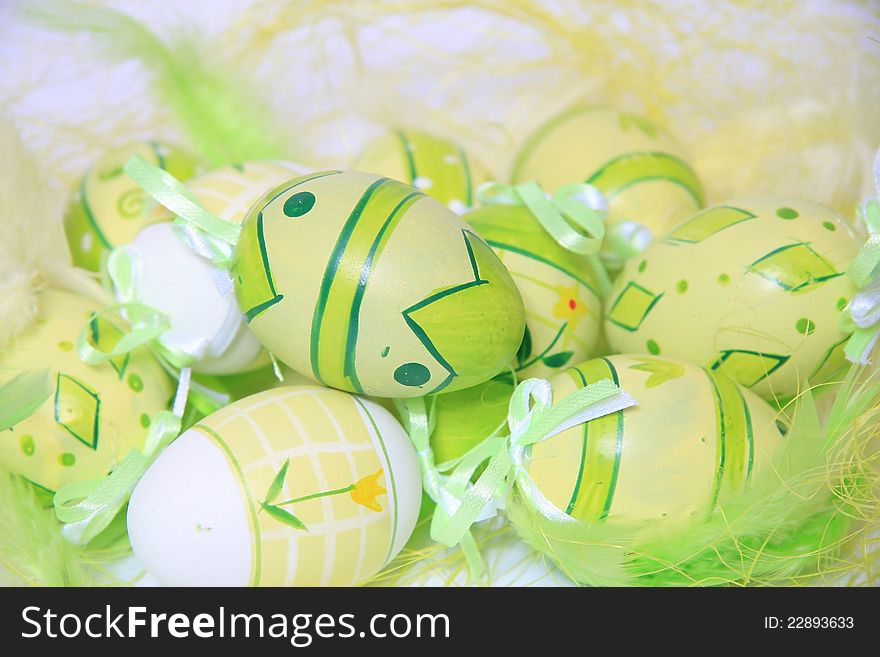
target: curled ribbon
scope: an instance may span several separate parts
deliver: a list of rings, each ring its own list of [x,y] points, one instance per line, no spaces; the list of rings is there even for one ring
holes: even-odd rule
[[[461,544],[473,572],[481,572],[482,563],[470,531],[475,522],[492,516],[497,508],[503,508],[506,499],[514,486],[541,513],[560,522],[569,522],[574,520],[548,501],[538,489],[528,474],[527,465],[532,446],[580,424],[636,405],[637,401],[606,378],[571,393],[553,406],[550,382],[542,379],[528,379],[518,385],[510,400],[507,424],[510,432],[505,436],[493,435],[457,460],[436,466],[430,446],[430,423],[423,399],[410,399],[400,402],[421,464],[425,491],[437,504],[431,527],[431,538],[450,547]],[[486,467],[474,483],[470,482],[474,474],[487,461]],[[443,474],[451,467],[451,474]]]
[[[172,411],[159,411],[151,423],[143,450],[132,449],[107,477],[68,484],[59,488],[54,497],[55,516],[63,523],[62,534],[69,541],[78,545],[85,545],[107,528],[129,499],[137,483],[162,450],[176,438],[181,429],[181,419],[187,399],[190,375],[189,369],[183,369],[181,373]]]
[[[479,187],[477,193],[482,204],[525,205],[545,230],[565,249],[583,255],[593,255],[599,252],[605,235],[604,219],[607,209],[603,195],[594,186],[584,183],[577,183],[563,186],[550,198],[536,182],[531,181],[522,184],[510,185],[494,182],[485,183]]]
[[[176,232],[195,253],[210,260],[217,266],[227,270],[231,264],[234,247],[238,240],[241,228],[240,224],[222,220],[206,210],[184,185],[171,174],[138,155],[133,155],[123,169],[140,187],[158,203],[176,215],[174,223]]]
[[[844,329],[853,333],[844,349],[847,359],[854,363],[864,365],[868,364],[870,355],[880,335],[880,149],[872,165],[877,197],[864,200],[859,209],[859,217],[868,231],[868,238],[852,263],[847,273],[859,290],[846,309],[842,324]]]

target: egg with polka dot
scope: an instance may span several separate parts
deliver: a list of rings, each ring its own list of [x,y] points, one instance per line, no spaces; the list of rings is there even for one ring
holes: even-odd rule
[[[237,300],[251,328],[266,348],[291,368],[331,387],[374,396],[400,398],[454,391],[484,382],[507,367],[524,337],[523,302],[510,274],[489,245],[470,227],[444,205],[407,184],[363,172],[326,171],[291,180],[267,193],[248,213],[236,248],[232,270]]]
[[[526,330],[513,367],[520,379],[532,377],[548,378],[572,362],[580,362],[595,352],[602,320],[602,300],[600,294],[599,264],[585,256],[566,250],[555,241],[528,209],[522,206],[487,205],[466,214],[462,217],[488,241],[510,272],[522,296],[526,315]]]
[[[529,475],[551,506],[586,524],[620,521],[661,521],[673,526],[704,519],[724,496],[744,491],[761,473],[771,472],[774,460],[784,442],[773,407],[720,372],[660,356],[614,355],[578,364],[550,379],[555,402],[581,388],[604,379],[613,381],[639,401],[636,406],[575,426],[533,446],[528,467]]]
[[[71,197],[64,219],[64,225],[73,264],[91,271],[98,271],[110,250],[131,241],[141,229],[160,218],[149,212],[148,195],[124,172],[123,167],[132,156],[138,155],[155,165],[167,171],[180,180],[187,180],[196,173],[196,164],[193,158],[178,148],[151,141],[130,143],[103,156],[83,178]]]
[[[134,448],[143,447],[151,421],[171,400],[173,390],[165,372],[149,352],[143,349],[96,366],[87,365],[80,359],[75,346],[80,330],[86,324],[92,341],[105,350],[110,350],[122,334],[118,326],[104,317],[92,318],[100,304],[68,292],[50,289],[40,293],[38,299],[39,310],[35,323],[0,351],[0,384],[20,373],[30,371],[48,371],[53,393],[34,413],[7,431],[0,442],[0,463],[6,470],[22,476],[39,488],[51,493],[64,485],[104,476]]]
[[[393,416],[374,402],[340,391],[312,385],[279,387],[234,402],[190,427],[160,455],[135,488],[127,513],[129,537],[136,556],[159,582],[172,586],[349,586],[365,582],[396,556],[413,533],[421,502],[421,478],[415,451],[404,430]]]
[[[820,384],[847,367],[843,351],[848,336],[841,330],[838,317],[856,291],[846,272],[861,244],[845,220],[832,209],[808,200],[767,196],[733,200],[707,209],[680,224],[631,261],[616,281],[606,303],[605,332],[614,351],[657,354],[686,360],[725,374],[769,400],[786,401],[797,393],[800,379]]]
[[[475,159],[467,154],[462,146],[451,140],[417,130],[394,130],[378,137],[367,143],[352,165],[353,169],[374,173],[408,183],[442,202],[455,212],[460,213],[475,205],[476,193],[478,186],[492,179],[487,170]]]
[[[173,213],[158,205],[152,211],[156,220],[137,234],[126,249],[137,270],[136,300],[160,311],[169,319],[170,327],[163,338],[187,345],[201,345],[202,353],[192,367],[194,372],[215,375],[226,375],[249,371],[267,364],[269,359],[257,339],[249,330],[230,290],[217,283],[225,277],[210,260],[194,252],[179,236],[172,225]],[[199,175],[186,183],[187,189],[204,208],[218,218],[231,223],[240,224],[250,207],[268,190],[293,176],[309,170],[298,164],[277,161],[256,161],[227,166]]]
[[[604,194],[608,204],[608,220],[612,233],[621,222],[636,222],[648,228],[653,236],[660,234],[704,205],[702,184],[686,160],[683,149],[674,137],[662,127],[643,117],[602,106],[578,106],[550,119],[536,129],[523,145],[516,158],[511,175],[512,181],[516,183],[534,180],[551,193],[567,183],[588,182]]]

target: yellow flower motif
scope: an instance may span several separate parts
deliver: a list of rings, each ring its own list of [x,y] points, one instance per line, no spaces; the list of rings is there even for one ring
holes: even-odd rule
[[[366,476],[356,482],[350,492],[350,495],[353,501],[358,504],[374,511],[381,512],[382,508],[375,498],[387,492],[385,488],[378,483],[378,479],[383,475],[383,468],[376,472]]]
[[[556,290],[559,298],[553,309],[553,316],[560,319],[564,319],[572,329],[575,329],[580,318],[587,315],[587,308],[585,303],[578,297],[578,286],[574,285],[569,287],[563,286],[557,286]]]

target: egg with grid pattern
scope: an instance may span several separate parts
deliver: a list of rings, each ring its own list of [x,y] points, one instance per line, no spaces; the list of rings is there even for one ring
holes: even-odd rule
[[[249,212],[235,251],[232,273],[237,300],[252,329],[264,346],[289,367],[331,387],[372,396],[399,398],[449,392],[479,384],[508,367],[523,337],[524,323],[522,299],[510,275],[489,245],[445,205],[408,185],[368,173],[327,171],[292,180],[267,193]]]
[[[673,525],[704,517],[716,506],[719,496],[744,490],[752,479],[771,465],[784,440],[776,421],[776,413],[766,402],[717,371],[662,357],[633,355],[616,355],[586,361],[552,378],[553,399],[558,401],[579,388],[608,378],[638,400],[638,405],[571,428],[532,447],[529,474],[541,492],[554,507],[585,523],[600,523],[608,519],[662,521]]]
[[[128,531],[133,550],[146,569],[164,585],[179,586],[349,586],[365,582],[398,554],[414,529],[421,501],[421,477],[416,455],[406,433],[392,415],[374,402],[340,391],[313,385],[280,387],[239,400],[210,415],[186,431],[158,457],[135,488],[128,510]]]
[[[104,316],[93,318],[100,304],[69,292],[51,289],[39,293],[37,320],[0,352],[0,384],[25,371],[48,371],[53,393],[34,413],[5,432],[0,443],[0,464],[6,470],[21,475],[40,489],[53,493],[61,486],[104,476],[134,448],[143,448],[151,420],[168,405],[173,393],[167,375],[148,351],[142,349],[95,366],[83,363],[75,347],[80,331],[87,325],[91,341],[103,350],[110,350],[122,334],[118,325]]]
[[[532,377],[549,378],[569,364],[582,361],[594,353],[601,325],[602,304],[597,266],[589,257],[568,251],[558,244],[525,207],[504,205],[488,205],[467,213],[463,218],[485,238],[508,269],[522,296],[526,317],[526,330],[513,367],[520,379]]]
[[[156,207],[157,221],[140,232],[126,249],[136,265],[137,300],[160,311],[168,317],[171,328],[163,338],[201,350],[202,355],[192,367],[195,372],[214,375],[231,375],[267,365],[268,358],[257,339],[249,330],[230,290],[221,285],[225,277],[209,260],[195,253],[179,238],[170,220],[174,218],[167,209]],[[283,162],[261,161],[227,166],[198,176],[187,183],[187,188],[205,209],[225,222],[240,223],[249,209],[265,192],[281,182],[306,170],[299,165]]]
[[[769,400],[787,401],[797,392],[801,379],[820,384],[843,370],[847,364],[843,351],[848,336],[840,329],[839,315],[856,291],[846,271],[859,249],[859,242],[847,222],[833,209],[806,200],[768,196],[734,200],[708,209],[683,222],[626,265],[606,302],[605,332],[612,349],[619,352],[650,353],[682,359],[722,372]]]
[[[479,185],[493,178],[480,163],[468,156],[462,146],[451,140],[416,130],[393,130],[368,142],[354,162],[351,168],[390,177],[411,185],[440,201],[454,211],[460,213],[475,205],[476,192]]]
[[[196,170],[195,161],[187,154],[177,148],[151,141],[128,144],[103,156],[84,177],[71,197],[64,219],[64,227],[74,265],[93,271],[99,271],[103,261],[113,248],[130,242],[143,227],[161,218],[149,212],[148,195],[124,172],[123,167],[132,156],[138,155],[181,180],[192,178]]]
[[[647,227],[653,235],[661,234],[677,222],[704,206],[701,182],[685,159],[682,148],[667,131],[645,118],[603,106],[584,106],[574,108],[550,119],[536,129],[523,145],[516,158],[511,175],[513,182],[537,181],[543,188],[551,192],[568,183],[586,182],[594,186],[605,195],[608,205],[608,220],[611,230],[621,222],[634,221]]]

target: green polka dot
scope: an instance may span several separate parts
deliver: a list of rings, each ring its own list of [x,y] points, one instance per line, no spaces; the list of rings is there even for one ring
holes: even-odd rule
[[[69,341],[60,341],[57,346],[61,350],[67,352],[71,351],[73,347],[73,344]]]
[[[723,273],[718,276],[718,283],[722,285],[726,285],[730,282],[730,278],[728,274],[724,273]]]
[[[776,214],[779,217],[786,220],[790,220],[795,219],[799,217],[799,213],[795,210],[787,207],[777,208]]]
[[[638,266],[638,270],[640,273],[645,271],[647,266],[647,262],[646,260],[642,260],[639,264]]]
[[[381,354],[382,358],[383,358],[387,357],[390,351],[390,346],[386,346],[383,350]]]
[[[316,200],[314,194],[310,192],[300,192],[293,195],[284,202],[283,211],[286,216],[293,218],[300,217],[308,213],[314,205]]]
[[[74,465],[76,461],[76,459],[74,455],[70,453],[63,453],[59,456],[58,461],[62,466],[66,467],[70,467]]]
[[[832,232],[836,231],[836,226],[833,222],[829,221],[825,221],[822,225],[826,229]]]
[[[20,437],[20,448],[23,453],[28,457],[32,456],[35,452],[35,443],[32,435],[25,434]]]
[[[394,379],[399,383],[406,386],[415,387],[423,385],[429,381],[430,377],[430,372],[427,367],[420,363],[412,362],[399,366],[394,373]]]
[[[677,288],[678,292],[682,294],[686,292],[688,288],[688,283],[686,280],[682,279],[683,280],[679,280],[677,284]]]
[[[140,417],[140,422],[143,427],[146,428],[150,426],[151,422],[149,415],[145,413],[143,413]]]
[[[837,310],[842,311],[846,306],[848,302],[846,298],[842,297],[837,300],[836,304]]]
[[[139,375],[133,373],[128,376],[128,384],[130,388],[134,391],[140,393],[143,389],[143,381]]]
[[[656,355],[660,355],[660,348],[657,342],[651,339],[649,339],[646,344],[648,350],[650,354]]]
[[[808,335],[815,331],[815,324],[813,321],[806,318],[802,318],[796,321],[796,328],[799,334]]]

